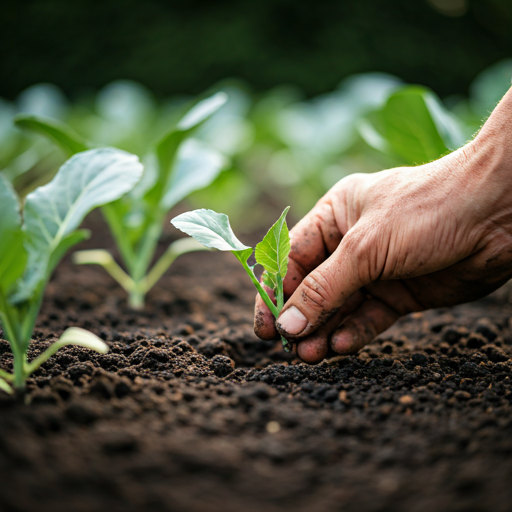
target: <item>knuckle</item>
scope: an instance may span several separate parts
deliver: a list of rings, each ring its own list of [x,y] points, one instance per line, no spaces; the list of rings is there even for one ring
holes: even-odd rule
[[[344,238],[345,250],[351,257],[360,282],[368,283],[377,279],[382,272],[383,264],[385,261],[386,248],[382,242],[383,237],[379,235],[379,228],[376,226],[365,228],[361,228],[350,233]]]
[[[319,272],[314,271],[305,277],[302,283],[301,298],[302,302],[308,307],[320,312],[325,312],[332,309],[332,302],[333,296],[332,289],[328,280]]]

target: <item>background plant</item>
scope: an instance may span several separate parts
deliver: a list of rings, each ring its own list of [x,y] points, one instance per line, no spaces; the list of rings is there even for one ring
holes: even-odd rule
[[[229,214],[235,228],[256,229],[269,223],[288,204],[294,204],[293,214],[300,218],[339,179],[354,172],[372,172],[400,165],[415,165],[440,156],[470,139],[510,85],[512,63],[510,59],[497,63],[477,76],[469,88],[469,94],[452,95],[441,100],[428,88],[408,85],[395,76],[382,73],[366,73],[346,78],[331,92],[307,99],[298,87],[286,86],[255,94],[247,84],[239,81],[224,81],[212,87],[211,92],[225,91],[229,99],[194,132],[194,137],[228,157],[227,169],[218,175],[211,185],[188,196],[187,201],[192,208],[206,207]],[[70,104],[54,86],[38,85],[25,90],[14,103],[0,102],[3,114],[0,118],[0,144],[16,151],[2,151],[0,155],[0,172],[13,181],[15,187],[22,196],[30,189],[32,178],[53,174],[66,155],[40,135],[21,131],[13,126],[12,119],[16,113],[34,114],[65,123],[82,139],[99,146],[116,146],[145,158],[171,125],[175,125],[194,101],[192,96],[175,96],[158,100],[144,86],[125,80],[108,84],[95,94],[80,95]],[[422,139],[430,140],[426,147]]]
[[[61,347],[67,344],[77,344],[102,352],[108,351],[107,346],[93,334],[78,328],[69,328],[59,340],[31,362],[27,362],[27,352],[47,282],[59,261],[70,248],[88,237],[88,231],[78,229],[84,217],[94,208],[117,199],[130,190],[142,176],[142,166],[135,156],[112,148],[90,150],[76,155],[65,163],[51,182],[28,195],[21,215],[19,200],[9,182],[0,176],[0,320],[5,338],[9,341],[13,354],[13,374],[0,371],[0,388],[11,392],[11,385],[22,390],[28,376]]]
[[[103,266],[121,285],[129,295],[129,304],[136,309],[143,307],[145,296],[177,257],[187,252],[204,249],[193,240],[178,240],[171,244],[165,252],[150,270],[166,214],[176,204],[192,192],[209,185],[226,165],[226,159],[222,154],[205,143],[191,137],[227,100],[225,93],[218,93],[194,105],[154,146],[144,158],[145,170],[142,180],[129,194],[103,208],[103,212],[122,258],[126,271],[119,266],[109,252],[101,249],[76,253],[75,262],[81,264],[97,264]],[[16,124],[20,127],[45,135],[71,155],[93,145],[75,134],[71,128],[59,122],[35,116],[20,115],[16,119]]]

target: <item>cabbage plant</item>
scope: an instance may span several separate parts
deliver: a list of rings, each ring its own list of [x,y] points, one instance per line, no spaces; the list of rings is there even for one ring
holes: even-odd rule
[[[74,327],[67,329],[58,341],[30,362],[27,358],[27,353],[47,283],[54,269],[68,250],[88,237],[88,231],[78,228],[84,218],[92,209],[118,199],[134,187],[141,177],[143,168],[137,157],[112,147],[85,151],[74,156],[63,165],[51,182],[38,188],[27,196],[23,208],[10,183],[0,175],[0,321],[4,337],[10,344],[13,354],[13,374],[0,369],[0,388],[8,392],[24,389],[26,378],[61,347],[70,344],[79,345],[103,353],[109,350],[106,344],[90,332]]]
[[[171,244],[154,265],[150,268],[162,231],[165,218],[171,208],[191,193],[209,185],[227,165],[227,159],[219,152],[208,145],[192,138],[195,133],[227,100],[226,94],[218,93],[198,103],[184,115],[176,125],[156,143],[151,152],[143,159],[145,170],[141,181],[130,193],[106,206],[102,210],[120,253],[125,268],[120,267],[109,252],[103,249],[76,252],[73,260],[79,264],[99,264],[128,292],[130,306],[135,309],[143,308],[146,295],[178,256],[190,251],[203,250],[203,246],[192,239],[178,240]],[[92,145],[81,139],[67,126],[55,121],[33,116],[17,116],[16,123],[19,127],[40,133],[51,139],[70,155]]]

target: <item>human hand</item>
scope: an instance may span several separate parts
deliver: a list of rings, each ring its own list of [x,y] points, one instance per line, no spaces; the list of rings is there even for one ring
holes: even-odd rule
[[[284,290],[288,299],[277,322],[259,297],[256,302],[255,333],[263,339],[275,339],[279,333],[298,344],[297,353],[304,362],[315,363],[321,361],[330,349],[337,354],[353,353],[389,327],[401,316],[410,312],[467,302],[486,295],[506,282],[512,275],[512,140],[507,116],[494,113],[477,138],[463,148],[437,161],[414,168],[398,168],[370,175],[359,174],[348,176],[335,185],[290,232],[292,245]],[[509,116],[512,110],[512,95],[509,91],[507,104]],[[509,137],[506,144],[499,144],[503,136]]]

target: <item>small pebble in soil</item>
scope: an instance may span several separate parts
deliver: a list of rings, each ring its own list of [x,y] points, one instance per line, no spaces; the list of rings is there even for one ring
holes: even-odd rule
[[[271,434],[274,434],[280,431],[281,427],[278,421],[271,421],[267,423],[266,428],[267,432]]]

